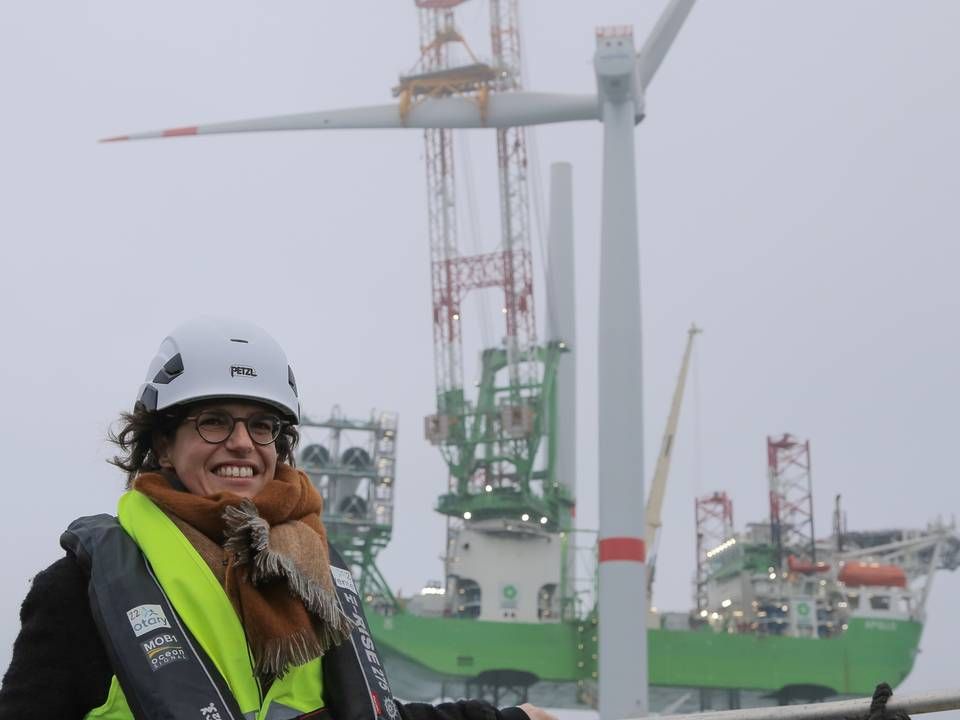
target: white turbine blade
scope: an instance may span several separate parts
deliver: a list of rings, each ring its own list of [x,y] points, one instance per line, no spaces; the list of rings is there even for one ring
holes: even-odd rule
[[[695,0],[671,0],[637,56],[637,76],[641,89],[645,90],[648,86],[674,41],[694,4]]]
[[[429,99],[411,105],[406,117],[401,116],[400,105],[387,105],[268,117],[139,133],[107,138],[104,142],[214,134],[275,131],[337,129],[431,128],[493,128],[594,119],[599,119],[599,108],[596,96],[516,92],[490,95],[485,108],[473,97],[457,97]]]
[[[405,123],[407,127],[429,128],[433,127],[456,128],[499,128],[600,119],[600,107],[596,95],[579,95],[527,92],[510,92],[490,95],[485,109],[475,98],[458,97],[427,100],[412,106]]]
[[[322,129],[369,128],[387,128],[402,127],[398,105],[385,105],[369,107],[275,116],[228,122],[191,126],[155,131],[144,132],[108,138],[102,141],[107,142],[214,134]]]

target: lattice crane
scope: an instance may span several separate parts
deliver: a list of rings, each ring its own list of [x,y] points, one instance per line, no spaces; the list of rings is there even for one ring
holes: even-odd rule
[[[496,130],[501,230],[498,250],[474,256],[461,256],[458,245],[454,138],[451,128],[424,129],[433,305],[432,310],[437,393],[437,413],[427,418],[426,433],[430,440],[441,447],[452,473],[451,491],[456,494],[468,494],[471,482],[487,488],[506,483],[526,489],[541,434],[545,427],[540,417],[543,413],[544,349],[538,346],[535,320],[526,139],[523,127],[501,127]],[[412,113],[424,100],[440,98],[467,99],[484,110],[493,94],[504,94],[523,89],[517,0],[489,0],[492,62],[480,62],[456,26],[454,10],[468,0],[414,0],[419,14],[421,58],[394,90],[404,114]],[[483,354],[485,380],[492,365],[507,372],[509,386],[484,394],[483,379],[476,398],[467,398],[463,382],[462,303],[468,292],[485,288],[500,288],[505,329],[502,356],[490,348]],[[451,48],[461,46],[470,61],[454,65]],[[456,501],[449,512],[465,512]]]

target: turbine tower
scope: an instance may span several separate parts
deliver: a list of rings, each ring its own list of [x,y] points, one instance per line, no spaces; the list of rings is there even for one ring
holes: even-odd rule
[[[383,128],[491,128],[501,130],[531,125],[600,119],[604,126],[599,314],[599,604],[599,709],[602,720],[641,716],[648,712],[647,674],[645,526],[643,513],[635,510],[644,503],[640,294],[634,127],[644,117],[646,91],[696,0],[671,0],[638,54],[630,30],[625,28],[598,31],[594,60],[597,94],[560,94],[523,91],[480,93],[475,96],[429,96],[416,103],[404,102],[368,107],[277,116],[156,131],[111,138],[117,140],[260,131]],[[458,4],[453,0],[421,0],[427,6],[441,8]]]

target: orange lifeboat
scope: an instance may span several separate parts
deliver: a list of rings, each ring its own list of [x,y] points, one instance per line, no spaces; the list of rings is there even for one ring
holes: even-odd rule
[[[840,570],[838,577],[840,581],[851,587],[860,586],[907,587],[906,575],[902,567],[895,565],[885,565],[874,563],[851,562],[844,565]]]
[[[791,555],[787,558],[789,571],[801,574],[810,574],[826,572],[830,569],[830,565],[823,562],[818,562],[814,563],[809,561],[799,559],[795,556]]]

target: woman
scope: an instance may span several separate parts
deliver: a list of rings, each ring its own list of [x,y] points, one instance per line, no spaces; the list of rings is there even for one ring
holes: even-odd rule
[[[549,713],[529,705],[501,710],[474,700],[436,706],[394,703],[349,575],[334,552],[333,567],[321,518],[322,501],[305,474],[292,467],[300,408],[294,376],[279,345],[262,330],[246,322],[203,318],[183,324],[164,340],[139,391],[133,414],[123,414],[121,430],[113,438],[121,452],[112,462],[127,472],[128,490],[120,499],[117,515],[77,519],[60,540],[68,555],[37,575],[21,610],[22,627],[0,694],[0,718],[173,718],[282,720],[325,715],[340,720],[553,720]]]

